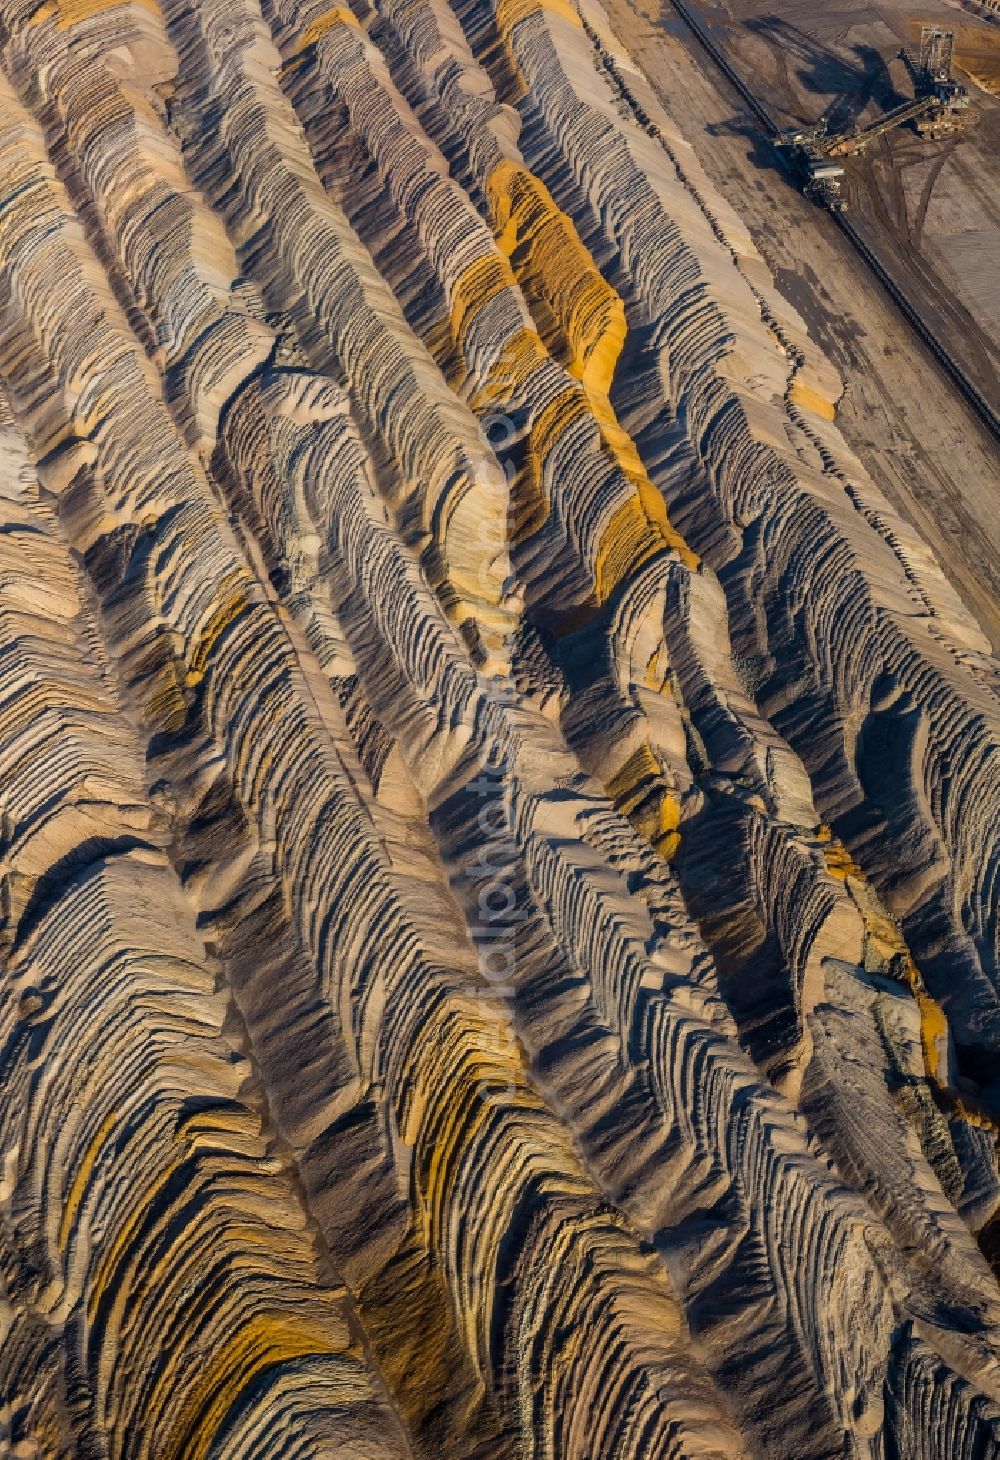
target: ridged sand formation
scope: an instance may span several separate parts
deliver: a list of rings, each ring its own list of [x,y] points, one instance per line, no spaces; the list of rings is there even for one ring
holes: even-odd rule
[[[331,1456],[390,1460],[621,1460],[753,1456],[774,1460],[984,1460],[1000,1454],[1000,696],[988,644],[922,543],[881,497],[834,423],[840,383],[592,0],[384,0],[329,9],[319,0],[3,0],[0,20],[0,1454],[103,1460]]]

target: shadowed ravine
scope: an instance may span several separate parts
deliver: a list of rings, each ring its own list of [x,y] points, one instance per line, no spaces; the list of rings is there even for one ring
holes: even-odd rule
[[[841,383],[591,0],[360,0],[353,10],[302,0],[3,0],[0,35],[0,1454],[115,1460],[325,1456],[425,1460],[842,1460],[986,1460],[1000,1454],[1000,697],[988,643],[922,542],[881,497],[835,424]]]

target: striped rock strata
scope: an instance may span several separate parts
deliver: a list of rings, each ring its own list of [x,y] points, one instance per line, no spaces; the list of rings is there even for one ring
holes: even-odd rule
[[[592,0],[385,0],[329,9],[317,0],[9,0],[0,13],[0,716],[0,1060],[0,1433],[14,1455],[474,1457],[478,1460],[640,1460],[663,1456],[964,1457],[1000,1455],[999,702],[988,645],[922,544],[881,498],[835,426],[839,383]]]

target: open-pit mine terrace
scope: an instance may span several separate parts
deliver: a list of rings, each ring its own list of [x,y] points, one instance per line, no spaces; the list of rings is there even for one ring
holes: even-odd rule
[[[0,36],[0,1455],[94,1460],[701,1460],[990,1460],[1000,1454],[1000,959],[1000,681],[988,638],[923,540],[881,494],[836,420],[843,384],[594,0],[382,0],[330,9],[312,0],[2,0]]]

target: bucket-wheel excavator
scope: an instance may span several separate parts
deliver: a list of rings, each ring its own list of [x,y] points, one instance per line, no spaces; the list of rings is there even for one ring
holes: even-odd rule
[[[903,49],[898,53],[910,73],[915,95],[869,123],[834,132],[829,131],[824,118],[814,126],[781,133],[775,144],[790,155],[807,194],[833,211],[843,212],[847,205],[843,189],[845,169],[837,159],[863,153],[871,143],[889,131],[912,122],[921,137],[941,138],[965,127],[969,102],[968,90],[953,78],[954,33],[930,25],[922,28],[919,56]]]

